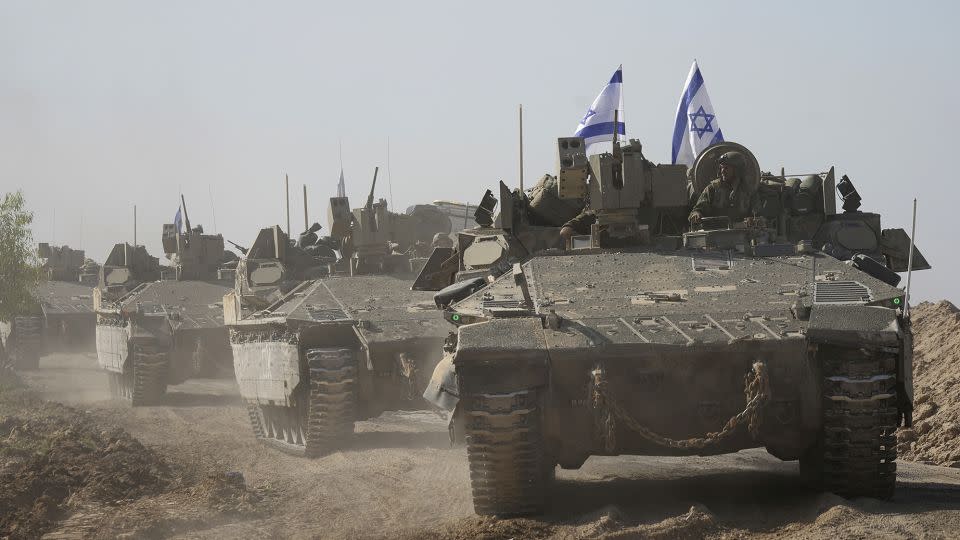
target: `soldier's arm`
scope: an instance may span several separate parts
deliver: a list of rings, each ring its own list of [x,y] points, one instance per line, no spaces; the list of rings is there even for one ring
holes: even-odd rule
[[[594,212],[590,210],[584,210],[578,215],[564,224],[562,228],[570,228],[577,234],[589,234],[591,225],[596,222],[596,216]]]
[[[577,216],[567,222],[562,226],[559,234],[564,243],[568,242],[572,236],[579,234],[589,234],[591,225],[596,221],[596,216],[591,210],[584,210]]]
[[[714,189],[714,185],[711,183],[706,186],[701,193],[693,207],[690,213],[691,220],[694,216],[703,217],[710,214],[711,205]]]

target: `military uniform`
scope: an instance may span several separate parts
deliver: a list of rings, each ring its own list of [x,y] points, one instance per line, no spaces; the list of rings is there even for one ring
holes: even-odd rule
[[[760,202],[757,191],[748,192],[742,188],[742,182],[734,189],[720,179],[715,179],[705,187],[695,203],[691,212],[691,216],[696,213],[703,217],[717,217],[726,216],[730,218],[731,223],[740,221],[755,214],[759,211]]]
[[[572,219],[562,225],[562,227],[570,227],[579,235],[585,235],[590,234],[592,225],[596,222],[596,215],[594,211],[585,208],[582,212]]]

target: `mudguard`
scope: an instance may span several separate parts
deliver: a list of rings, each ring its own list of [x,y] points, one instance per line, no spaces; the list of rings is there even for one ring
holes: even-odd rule
[[[423,394],[424,399],[436,406],[449,411],[453,411],[459,401],[460,396],[455,369],[453,362],[453,357],[451,353],[445,353],[444,356],[435,368],[426,389]]]

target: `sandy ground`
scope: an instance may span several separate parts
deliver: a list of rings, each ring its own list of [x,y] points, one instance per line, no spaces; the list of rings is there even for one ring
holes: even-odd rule
[[[170,389],[167,406],[133,409],[109,398],[106,376],[97,369],[93,355],[56,355],[42,358],[40,370],[24,374],[29,384],[47,398],[82,407],[100,420],[123,427],[148,446],[173,459],[199,462],[243,474],[248,484],[269,495],[262,503],[270,509],[261,515],[179,533],[182,538],[351,538],[355,537],[456,538],[604,537],[617,538],[783,537],[810,538],[960,538],[960,469],[901,462],[897,497],[888,503],[869,499],[845,500],[832,495],[809,492],[800,487],[796,462],[781,462],[759,450],[708,458],[591,458],[579,471],[558,471],[551,512],[536,520],[497,520],[473,516],[464,449],[449,447],[444,420],[431,413],[391,413],[360,425],[352,448],[315,460],[290,457],[255,442],[232,380],[197,380]]]

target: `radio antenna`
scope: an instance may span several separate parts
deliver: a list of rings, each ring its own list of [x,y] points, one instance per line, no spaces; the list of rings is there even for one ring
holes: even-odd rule
[[[388,185],[388,189],[390,200],[390,206],[391,210],[395,210],[393,198],[392,193],[392,181],[390,165],[390,140],[387,136],[387,167]]]
[[[904,310],[906,316],[909,316],[910,308],[910,296],[912,271],[914,256],[914,249],[916,230],[917,198],[913,198],[912,226],[910,238],[910,249],[908,257],[907,282],[905,304]]]
[[[524,187],[524,169],[523,160],[524,156],[523,145],[523,114],[522,103],[519,106],[519,187],[522,194]]]
[[[303,186],[303,194],[304,216],[304,231],[307,231],[309,229],[308,210],[307,187],[305,183]]]
[[[210,200],[211,210],[213,222],[214,230],[216,234],[218,231],[215,211],[214,200],[212,194],[212,188],[208,182],[208,192]]]

